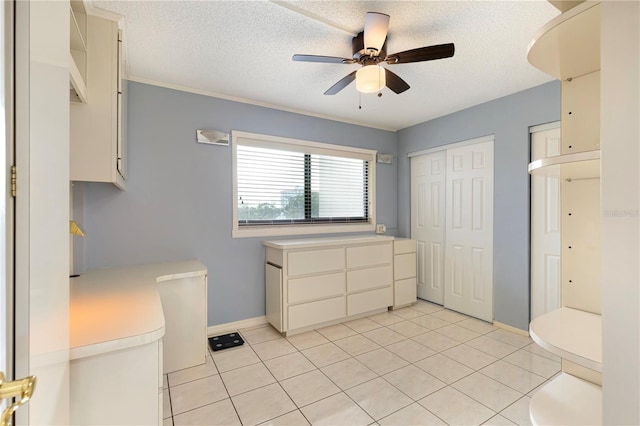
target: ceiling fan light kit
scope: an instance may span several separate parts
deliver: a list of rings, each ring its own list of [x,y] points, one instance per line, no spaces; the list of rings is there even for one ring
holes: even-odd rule
[[[386,84],[386,76],[385,69],[378,65],[368,65],[363,67],[356,72],[356,87],[359,92],[366,93],[371,93],[380,91]]]
[[[335,95],[356,79],[356,87],[359,92],[366,93],[379,92],[385,86],[398,95],[411,87],[397,75],[389,70],[380,66],[380,62],[385,62],[389,65],[428,61],[452,57],[456,51],[453,43],[421,47],[389,55],[386,54],[386,44],[390,15],[374,12],[367,12],[364,30],[352,39],[353,59],[327,56],[296,54],[291,58],[295,61],[348,64],[360,64],[362,68],[345,76],[326,91],[324,95]]]

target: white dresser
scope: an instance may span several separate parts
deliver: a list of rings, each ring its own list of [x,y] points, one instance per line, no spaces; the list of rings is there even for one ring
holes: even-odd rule
[[[289,335],[387,310],[394,302],[393,286],[394,282],[393,263],[394,258],[393,237],[385,236],[321,238],[294,240],[266,241],[266,311],[267,321],[280,331]]]

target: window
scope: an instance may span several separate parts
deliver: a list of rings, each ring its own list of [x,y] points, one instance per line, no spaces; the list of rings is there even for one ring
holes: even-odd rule
[[[373,231],[374,227],[374,191],[375,151],[356,148],[238,132],[233,132],[234,188],[234,213],[233,236],[238,237],[345,232]]]

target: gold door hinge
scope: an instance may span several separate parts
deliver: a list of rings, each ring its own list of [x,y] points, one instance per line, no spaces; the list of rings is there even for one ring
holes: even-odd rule
[[[16,178],[17,180],[16,173],[16,168],[15,166],[11,166],[11,196],[15,198],[16,196],[17,191],[16,186]]]

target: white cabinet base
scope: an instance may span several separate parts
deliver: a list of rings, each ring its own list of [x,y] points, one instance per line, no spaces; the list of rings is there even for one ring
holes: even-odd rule
[[[165,374],[178,370],[204,364],[207,351],[207,338],[206,314],[207,299],[206,276],[190,277],[160,281],[158,285],[165,321],[164,352],[163,370]]]
[[[88,357],[70,360],[71,420],[71,425],[95,425],[99,424],[120,425],[162,425],[162,404],[158,407],[158,391],[162,392],[161,367],[161,348],[159,340],[148,344]]]

